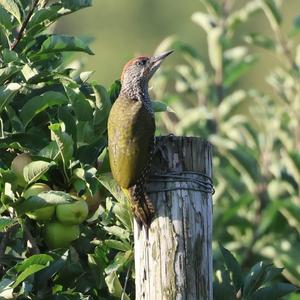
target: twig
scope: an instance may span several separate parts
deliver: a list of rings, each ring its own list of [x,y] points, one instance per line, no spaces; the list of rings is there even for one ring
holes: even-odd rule
[[[32,15],[39,2],[39,0],[34,0],[34,2],[29,12],[24,21],[16,38],[14,42],[10,47],[11,50],[14,50],[20,41],[23,36],[25,30]]]
[[[219,67],[215,72],[215,84],[217,100],[219,105],[223,100],[224,96],[224,76],[223,63],[223,58],[222,56],[222,61],[220,66]],[[225,0],[223,4],[222,15],[221,22],[221,26],[223,34],[226,32],[226,20],[229,14],[232,7],[232,1],[226,0]]]
[[[123,289],[121,297],[121,300],[125,300],[124,299],[126,291],[127,284],[129,279],[129,275],[131,268],[132,264],[131,262],[128,268],[125,280]]]
[[[286,38],[280,28],[278,27],[274,29],[275,35],[282,49],[283,53],[285,56],[289,64],[291,69],[299,70],[298,69],[298,67],[294,59],[287,42],[286,39]]]
[[[224,98],[224,65],[223,52],[224,50],[222,45],[222,49],[221,60],[220,65],[215,70],[215,74],[214,79],[216,99],[217,99],[219,105],[221,104]],[[221,24],[220,24],[222,31],[222,35],[226,35],[226,20],[230,12],[233,2],[229,0],[225,0],[223,4],[222,11],[221,20]],[[219,122],[218,115],[217,113],[215,117],[211,122],[211,131],[215,134],[218,130]]]
[[[223,92],[223,66],[219,66],[221,67],[217,70],[216,69],[215,77],[215,81],[216,93],[218,101],[218,104],[222,104],[220,103],[222,102],[224,97]]]
[[[27,226],[24,224],[23,223],[24,236],[26,240],[30,243],[31,248],[30,255],[39,254],[40,252],[40,250],[35,240]]]

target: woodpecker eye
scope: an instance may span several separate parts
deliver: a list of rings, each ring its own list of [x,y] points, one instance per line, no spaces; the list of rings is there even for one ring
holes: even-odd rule
[[[139,60],[136,62],[137,66],[142,67],[140,66],[145,66],[147,62],[147,60]]]

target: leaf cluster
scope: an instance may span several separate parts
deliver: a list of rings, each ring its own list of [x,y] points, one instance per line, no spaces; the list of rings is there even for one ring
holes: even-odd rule
[[[59,1],[21,1],[8,0],[0,2],[0,174],[1,211],[0,224],[0,233],[1,237],[0,256],[1,268],[0,295],[1,299],[80,299],[111,299],[123,295],[123,299],[129,299],[123,287],[124,281],[132,293],[132,218],[126,201],[118,202],[109,197],[103,183],[112,181],[110,177],[99,180],[100,175],[109,172],[106,129],[109,111],[120,90],[119,80],[113,83],[109,90],[93,81],[88,82],[93,72],[82,72],[76,68],[76,60],[75,53],[93,54],[84,38],[55,34],[49,29],[59,18],[91,5],[91,0]],[[40,222],[29,219],[26,214],[46,207],[72,203],[78,200],[86,200],[89,207],[89,217],[80,227],[80,237],[66,249],[49,249],[44,239],[44,232],[49,221]],[[47,184],[52,189],[24,199],[25,192],[37,183]]]
[[[216,254],[217,240],[236,253],[242,267],[248,269],[258,261],[271,261],[284,269],[281,276],[287,281],[300,286],[299,264],[300,258],[297,249],[300,241],[299,230],[300,219],[299,208],[300,167],[299,152],[299,100],[300,67],[298,38],[299,30],[299,18],[295,19],[288,34],[282,30],[282,6],[289,5],[284,1],[266,0],[248,1],[242,5],[236,1],[202,0],[202,11],[196,12],[192,15],[192,21],[206,34],[208,61],[201,51],[175,37],[169,37],[159,46],[159,50],[174,48],[182,57],[182,61],[175,65],[175,69],[167,69],[154,79],[157,86],[157,98],[161,98],[176,111],[176,116],[168,114],[159,119],[161,131],[165,131],[180,135],[191,135],[205,137],[214,145],[214,181],[216,189],[214,196],[214,248]],[[263,92],[243,80],[246,73],[267,55],[275,56],[277,60],[265,80],[269,87],[270,93]],[[270,27],[272,34],[268,36],[259,32],[253,32],[252,23],[262,17]],[[278,292],[277,296],[264,296],[260,294],[259,299],[276,299],[282,295]],[[169,81],[173,81],[173,91],[166,88]],[[258,47],[265,50],[259,55],[255,52]],[[242,295],[248,299],[256,299],[254,295]]]

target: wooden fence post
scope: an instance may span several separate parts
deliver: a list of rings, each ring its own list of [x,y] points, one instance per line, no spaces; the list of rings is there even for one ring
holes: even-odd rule
[[[212,239],[212,193],[213,189],[211,180],[212,172],[212,147],[208,142],[198,138],[168,136],[156,138],[157,149],[147,189],[150,197],[155,205],[157,214],[150,227],[147,240],[145,230],[140,232],[136,223],[134,231],[135,253],[136,300],[212,300],[212,251],[211,247]]]

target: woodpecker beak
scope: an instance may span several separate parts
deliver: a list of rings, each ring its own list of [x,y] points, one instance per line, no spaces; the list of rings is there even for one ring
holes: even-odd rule
[[[162,53],[156,56],[151,57],[150,60],[150,74],[153,75],[165,58],[171,54],[172,52],[173,54],[173,50],[171,50]]]

